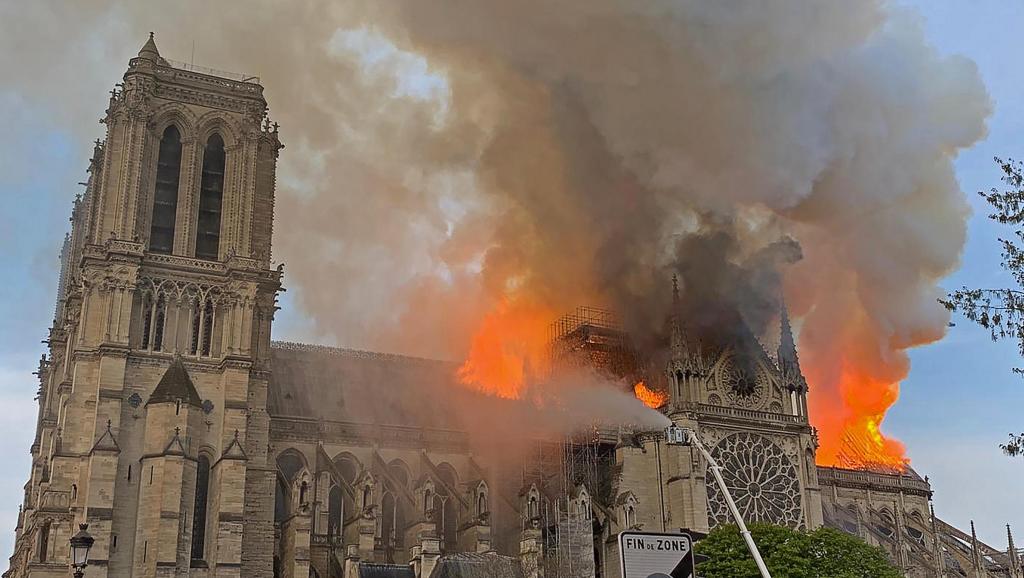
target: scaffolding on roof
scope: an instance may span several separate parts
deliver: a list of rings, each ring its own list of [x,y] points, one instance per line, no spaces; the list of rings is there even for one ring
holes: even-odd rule
[[[627,333],[623,329],[616,314],[610,310],[581,306],[552,323],[549,329],[549,342],[551,366],[589,366],[619,378],[641,379],[643,371],[641,360]]]

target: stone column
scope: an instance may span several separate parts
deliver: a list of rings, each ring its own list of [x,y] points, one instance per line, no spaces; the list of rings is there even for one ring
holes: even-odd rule
[[[523,531],[520,542],[520,559],[523,571],[524,578],[544,578],[544,569],[543,565],[544,557],[544,549],[542,533],[535,521],[530,525],[532,526]]]

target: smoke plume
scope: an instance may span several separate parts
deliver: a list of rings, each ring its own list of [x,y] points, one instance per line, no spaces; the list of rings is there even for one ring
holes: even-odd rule
[[[800,327],[800,358],[812,389],[812,418],[822,437],[821,461],[834,463],[843,436],[853,430],[874,436],[909,369],[906,349],[941,338],[947,322],[936,283],[958,265],[968,210],[951,165],[957,151],[982,138],[991,104],[972,62],[939,54],[925,42],[916,17],[878,1],[703,1],[395,0],[126,3],[98,1],[70,4],[42,1],[17,6],[22,23],[0,38],[3,77],[73,124],[95,116],[129,54],[151,28],[164,57],[187,60],[194,46],[196,63],[260,74],[285,144],[280,169],[275,258],[286,262],[287,283],[320,336],[343,343],[460,361],[476,346],[512,363],[536,348],[552,318],[582,303],[614,308],[643,347],[657,348],[675,272],[692,321],[712,328],[740,320],[760,337],[770,335],[782,293]],[[71,80],[86,98],[69,104],[64,91]],[[44,30],[61,41],[42,43],[35,31]],[[481,335],[486,320],[503,335]],[[901,450],[877,437],[884,454]],[[78,125],[83,142],[97,130]]]

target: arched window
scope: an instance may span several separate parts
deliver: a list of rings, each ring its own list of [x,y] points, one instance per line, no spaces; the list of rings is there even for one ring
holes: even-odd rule
[[[172,125],[166,128],[162,136],[159,148],[149,244],[150,251],[166,254],[171,254],[173,247],[178,195],[182,146],[178,128]]]
[[[207,299],[202,313],[201,356],[211,356],[212,334],[215,313],[214,306],[212,300]]]
[[[208,457],[201,454],[198,459],[197,464],[196,485],[193,518],[191,558],[195,560],[202,560],[205,556],[205,539],[210,467],[210,463]]]
[[[151,342],[151,335],[152,327],[154,302],[152,293],[146,293],[143,299],[143,324],[141,346],[142,349],[148,349]]]
[[[51,523],[52,522],[47,521],[42,526],[40,530],[39,545],[39,562],[46,562],[48,559],[48,553]]]
[[[398,510],[394,495],[390,492],[385,492],[382,498],[381,505],[381,540],[385,548],[386,555],[390,558],[397,541],[397,532],[399,531],[397,523],[397,514]]]
[[[328,510],[327,533],[330,536],[336,536],[340,535],[343,522],[342,518],[343,512],[343,501],[342,490],[340,486],[336,484],[331,487],[328,497]]]
[[[166,299],[164,295],[160,294],[156,301],[153,327],[152,348],[155,351],[162,351],[163,345],[163,341],[166,318]]]
[[[200,350],[200,332],[202,328],[202,317],[203,303],[199,298],[193,304],[191,328],[191,340],[188,352],[192,355],[198,355]]]
[[[278,472],[278,481],[275,493],[275,523],[279,524],[289,517],[293,510],[293,504],[292,483],[298,474],[305,466],[305,461],[296,450],[288,449],[281,453],[276,460]]]
[[[334,457],[334,462],[335,466],[345,482],[351,486],[354,484],[360,468],[358,460],[352,454],[344,453]]]
[[[196,232],[195,257],[202,259],[217,260],[219,252],[219,245],[225,164],[224,142],[220,135],[214,133],[207,141],[204,154],[200,190],[198,216]]]

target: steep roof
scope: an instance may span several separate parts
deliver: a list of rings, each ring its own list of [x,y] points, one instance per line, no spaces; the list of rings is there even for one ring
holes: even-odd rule
[[[181,401],[197,407],[201,406],[202,400],[181,359],[176,357],[166,371],[150,396],[146,404],[163,403]]]
[[[302,417],[327,420],[421,427],[455,428],[450,404],[454,394],[463,388],[453,388],[457,364],[399,355],[275,341],[271,349],[271,378],[268,394],[268,409],[273,417]]]
[[[138,57],[145,58],[155,61],[161,57],[154,41],[154,34],[150,31],[148,39],[138,53]]]

